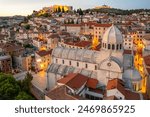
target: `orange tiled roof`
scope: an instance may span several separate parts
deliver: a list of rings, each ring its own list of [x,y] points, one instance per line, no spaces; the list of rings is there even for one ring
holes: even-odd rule
[[[87,87],[91,88],[96,89],[97,83],[98,85],[98,80],[97,79],[89,78],[86,84]]]
[[[78,89],[84,85],[87,81],[89,78],[90,77],[87,77],[81,74],[77,73],[72,73],[63,78],[59,80],[58,79],[58,83],[61,83],[68,86],[73,89]]]
[[[140,96],[139,93],[133,92],[129,90],[125,90],[125,99],[128,100],[140,100]]]
[[[64,44],[75,46],[82,47],[86,47],[91,45],[93,43],[90,41],[79,41],[77,42],[67,42]]]
[[[52,50],[47,51],[43,50],[41,51],[36,52],[38,55],[42,57],[43,56],[50,55],[52,52]]]
[[[125,94],[125,89],[123,83],[123,81],[117,78],[111,80],[109,80],[107,86],[107,90],[116,89],[118,89],[124,96]]]
[[[97,23],[93,25],[96,27],[109,27],[113,25],[111,24],[99,24]]]
[[[122,54],[132,54],[132,51],[130,50],[124,50],[124,53]],[[136,52],[134,50],[133,54],[135,55]]]
[[[66,86],[64,85],[62,86],[60,86],[52,90],[45,95],[48,96],[50,99],[55,100],[76,100],[76,98],[66,93]]]

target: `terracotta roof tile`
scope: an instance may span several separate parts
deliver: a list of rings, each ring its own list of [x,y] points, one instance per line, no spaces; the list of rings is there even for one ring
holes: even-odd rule
[[[99,23],[93,25],[96,27],[109,27],[113,25],[111,24],[97,24]]]
[[[76,73],[72,73],[63,78],[59,80],[58,79],[58,83],[60,83],[68,86],[73,89],[78,89],[82,87],[87,81],[89,78],[90,77],[87,77],[81,74],[78,73],[74,74]]]
[[[86,47],[91,45],[93,43],[90,41],[81,41],[77,42],[66,42],[65,44],[79,47]]]
[[[71,96],[72,95],[67,94],[66,91],[66,86],[64,86],[66,85],[60,86],[52,90],[45,95],[48,96],[50,99],[55,100],[76,100],[76,98]]]
[[[79,24],[65,24],[62,26],[74,27],[81,27],[83,25]]]
[[[140,100],[140,94],[135,92],[133,92],[129,90],[125,90],[125,99],[128,100]]]
[[[52,50],[47,51],[43,50],[41,51],[36,52],[39,56],[44,57],[42,56],[50,55],[52,52]]]
[[[97,79],[89,78],[86,84],[87,87],[91,88],[96,89],[97,83],[98,85],[98,80]]]
[[[132,51],[130,50],[124,50],[124,53],[122,54],[132,54]],[[134,50],[133,54],[135,55],[136,52]]]
[[[124,96],[125,94],[125,90],[124,86],[123,81],[117,78],[111,80],[109,80],[107,86],[107,90],[116,89],[118,89]]]

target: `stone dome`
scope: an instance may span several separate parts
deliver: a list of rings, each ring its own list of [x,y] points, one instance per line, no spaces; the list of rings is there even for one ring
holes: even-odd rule
[[[123,77],[124,79],[128,79],[134,82],[138,82],[142,80],[142,78],[139,72],[135,69],[127,69],[129,70],[125,70],[124,74],[123,72]]]
[[[101,41],[104,43],[106,43],[109,44],[107,43],[112,44],[122,44],[123,42],[123,38],[122,34],[118,28],[114,25],[113,25],[109,28],[108,29],[103,36],[103,40]]]

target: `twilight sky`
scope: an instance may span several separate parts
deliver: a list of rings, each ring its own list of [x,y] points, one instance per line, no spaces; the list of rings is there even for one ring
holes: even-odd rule
[[[92,8],[99,5],[103,5],[105,4],[115,8],[128,9],[146,8],[150,9],[150,0],[0,0],[0,16],[5,16],[22,15],[26,15],[31,14],[33,10],[38,10],[42,8],[42,7],[49,6],[57,4],[60,5],[60,4],[65,5],[72,5],[75,9],[78,8],[86,9],[87,8]]]

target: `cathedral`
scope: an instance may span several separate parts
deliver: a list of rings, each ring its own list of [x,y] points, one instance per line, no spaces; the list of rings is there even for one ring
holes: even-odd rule
[[[106,87],[109,80],[116,79],[120,79],[124,81],[125,85],[125,87],[132,90],[133,91],[139,91],[141,88],[142,79],[139,72],[134,68],[134,61],[133,63],[134,58],[133,54],[125,54],[124,51],[123,42],[123,38],[122,34],[118,28],[114,25],[112,25],[105,33],[103,37],[101,45],[101,49],[99,51],[83,49],[66,48],[62,47],[58,47],[53,50],[52,55],[52,64],[50,64],[47,70],[47,89],[50,90],[54,88],[57,84],[58,79],[59,80],[70,73],[79,73],[90,78],[92,78],[98,80],[98,86],[96,87],[100,87],[104,88]]]

